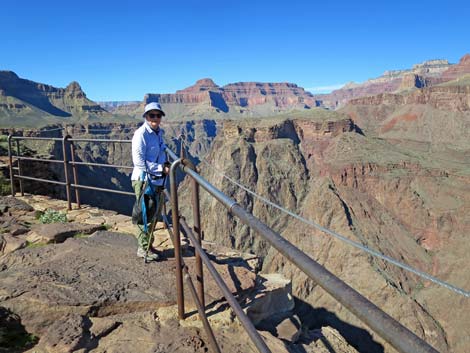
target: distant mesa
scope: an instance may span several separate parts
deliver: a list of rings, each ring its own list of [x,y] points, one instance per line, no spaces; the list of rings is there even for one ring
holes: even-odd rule
[[[219,86],[211,78],[204,78],[199,80],[193,85],[172,94],[148,93],[144,98],[144,103],[153,102],[159,102],[168,110],[176,114],[191,116],[225,113],[231,116],[268,116],[291,110],[305,110],[318,105],[312,94],[295,84],[284,82],[278,83],[244,82],[231,83],[224,86]]]
[[[103,108],[96,103],[88,99],[78,82],[73,81],[65,88],[57,88],[48,84],[40,83],[20,78],[17,74],[11,71],[0,71],[0,118],[3,124],[13,123],[20,115],[24,122],[30,119],[35,119],[37,123],[42,122],[59,122],[65,118],[68,120],[86,119],[91,117],[100,118],[110,116]],[[30,120],[30,124],[34,123]]]
[[[217,89],[221,88],[219,86],[215,84],[213,80],[209,78],[205,78],[199,80],[193,85],[182,90],[180,90],[176,91],[176,94],[182,94],[192,92],[196,92],[205,91],[213,89]]]

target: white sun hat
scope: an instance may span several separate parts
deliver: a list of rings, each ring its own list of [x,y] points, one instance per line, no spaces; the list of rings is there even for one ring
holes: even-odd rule
[[[158,110],[163,114],[161,115],[165,116],[165,114],[161,107],[159,103],[155,102],[150,102],[152,103],[148,103],[145,107],[144,112],[142,116],[145,117],[146,113],[152,110]]]

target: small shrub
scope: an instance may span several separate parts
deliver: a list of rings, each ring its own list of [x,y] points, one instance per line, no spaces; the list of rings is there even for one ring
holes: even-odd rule
[[[38,220],[44,215],[44,211],[36,210],[35,211],[35,219]]]
[[[0,194],[1,196],[10,195],[11,193],[11,187],[9,179],[7,179],[2,175],[0,175]]]
[[[67,218],[66,214],[61,212],[50,209],[48,209],[39,217],[39,221],[43,224],[54,223],[65,223],[67,222]]]

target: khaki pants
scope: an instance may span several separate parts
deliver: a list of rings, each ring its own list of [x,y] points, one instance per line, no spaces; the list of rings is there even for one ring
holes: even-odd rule
[[[150,235],[152,229],[154,229],[156,222],[161,219],[161,214],[163,206],[164,199],[164,195],[160,187],[156,187],[157,194],[156,198],[157,204],[157,217],[148,225],[147,232],[144,231],[144,227],[137,225],[138,231],[138,247],[147,250],[149,246],[153,243],[153,231]],[[132,186],[134,190],[137,200],[139,199],[141,194],[144,183],[143,181],[132,181]]]

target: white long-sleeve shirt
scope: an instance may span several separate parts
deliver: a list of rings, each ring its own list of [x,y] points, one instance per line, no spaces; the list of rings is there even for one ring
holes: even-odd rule
[[[143,172],[148,172],[156,176],[162,176],[163,166],[167,159],[165,153],[166,145],[163,138],[164,133],[162,129],[158,129],[158,133],[151,129],[148,123],[144,122],[135,132],[132,139],[132,157],[134,168],[131,176],[131,180],[143,180],[142,178]],[[153,180],[152,184],[159,185],[163,185],[163,178]]]

